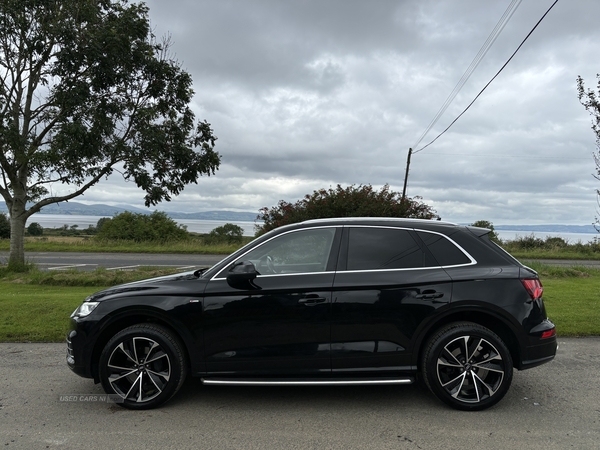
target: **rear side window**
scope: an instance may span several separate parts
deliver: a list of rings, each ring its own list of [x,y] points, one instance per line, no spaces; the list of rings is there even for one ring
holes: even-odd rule
[[[418,231],[417,234],[421,238],[433,255],[440,266],[448,266],[469,264],[471,261],[457,246],[448,239],[439,234]]]
[[[423,267],[424,255],[419,245],[408,230],[367,227],[349,228],[347,270],[368,270],[410,268],[418,268]]]

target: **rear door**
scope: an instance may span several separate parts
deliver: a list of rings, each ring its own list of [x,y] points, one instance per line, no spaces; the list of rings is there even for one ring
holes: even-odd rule
[[[392,371],[414,370],[410,365],[410,355],[411,341],[419,325],[438,308],[450,302],[452,293],[451,279],[433,258],[415,232],[411,229],[377,226],[345,226],[338,268],[333,286],[331,340],[332,370],[339,373],[380,371],[384,369]]]

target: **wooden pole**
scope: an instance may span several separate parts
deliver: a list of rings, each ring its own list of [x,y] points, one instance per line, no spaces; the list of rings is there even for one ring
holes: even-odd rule
[[[407,159],[405,175],[402,196],[402,200],[403,204],[406,197],[407,184],[409,172],[409,168],[411,159],[412,152],[412,148],[409,148]]]

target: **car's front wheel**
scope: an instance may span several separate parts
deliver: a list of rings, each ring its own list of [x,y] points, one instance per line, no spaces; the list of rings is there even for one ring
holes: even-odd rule
[[[185,356],[178,339],[166,328],[152,324],[139,324],[125,329],[116,334],[105,346],[101,354],[99,370],[101,382],[106,393],[120,396],[118,403],[122,406],[132,409],[147,409],[157,407],[171,398],[179,389],[183,383],[187,370]]]
[[[513,376],[512,358],[502,339],[485,327],[469,322],[452,323],[441,329],[432,336],[426,345],[421,364],[423,377],[428,387],[440,400],[457,409],[464,410],[481,410],[489,407],[500,401],[509,389]]]

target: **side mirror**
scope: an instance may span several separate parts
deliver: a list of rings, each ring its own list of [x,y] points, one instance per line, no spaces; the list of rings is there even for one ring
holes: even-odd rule
[[[234,288],[244,290],[258,290],[262,289],[252,281],[260,274],[252,262],[248,261],[240,261],[231,268],[227,276],[227,283]]]

